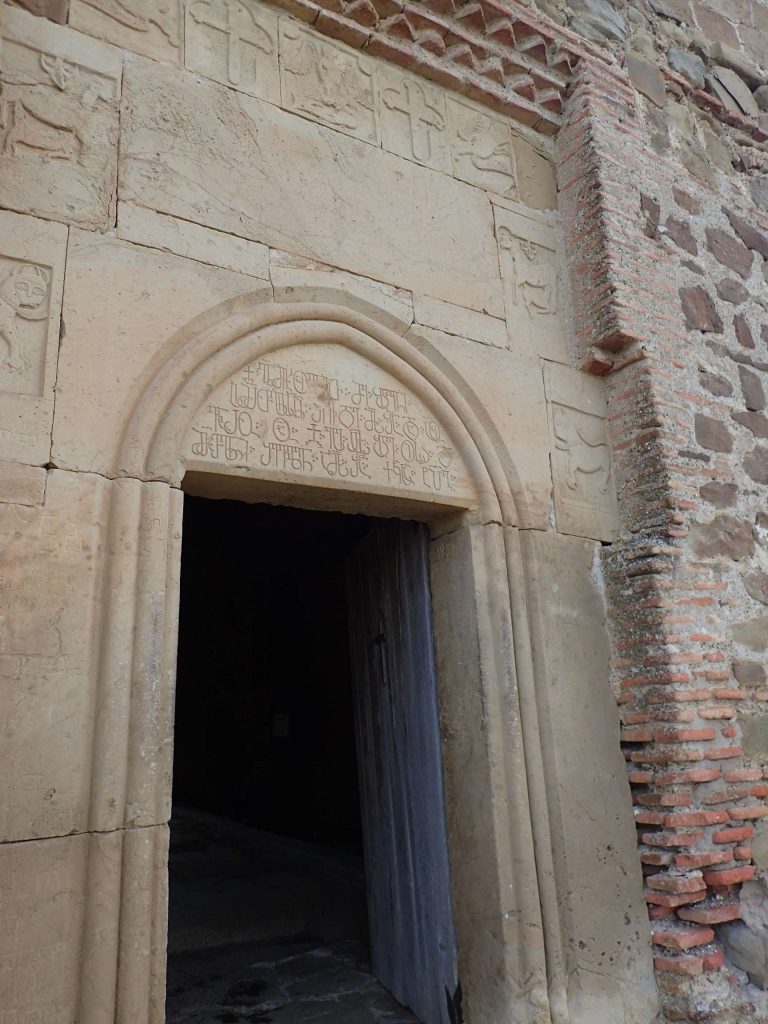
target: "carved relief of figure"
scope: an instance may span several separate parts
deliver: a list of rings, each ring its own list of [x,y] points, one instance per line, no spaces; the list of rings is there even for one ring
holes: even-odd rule
[[[508,251],[512,266],[512,275],[510,286],[513,302],[523,304],[531,319],[537,316],[552,315],[556,314],[558,306],[558,285],[556,268],[550,261],[550,254],[547,250],[531,241],[513,236],[509,230],[502,227],[499,233],[499,243],[502,249]]]
[[[608,490],[611,468],[609,450],[604,438],[602,423],[595,418],[583,416],[581,424],[574,418],[572,411],[555,406],[553,410],[553,419],[556,448],[566,454],[565,465],[565,481],[568,488],[573,491],[579,490],[579,474],[596,477],[597,485],[601,494],[605,494]],[[588,424],[588,419],[595,422]]]
[[[458,156],[466,156],[477,170],[498,173],[510,179],[510,188],[516,187],[516,170],[510,142],[505,138],[499,138],[498,133],[494,131],[494,123],[487,115],[476,113],[456,130],[460,141],[456,149]]]
[[[24,340],[19,331],[18,320],[39,321],[47,318],[50,283],[50,272],[44,268],[31,264],[18,264],[0,280],[0,337],[5,343],[7,351],[1,363],[12,371],[18,373],[22,373],[31,365],[24,352]]]
[[[3,102],[0,112],[0,137],[2,137],[2,152],[16,157],[20,148],[36,152],[43,160],[57,159],[79,161],[81,156],[83,143],[79,131],[74,126],[57,123],[50,115],[44,115],[35,111],[28,100],[14,99]]]
[[[337,127],[352,130],[360,128],[359,107],[373,112],[374,103],[371,77],[362,70],[354,59],[329,47],[321,47],[311,40],[303,38],[290,65],[286,69],[290,74],[306,81],[302,88],[303,95],[296,108]]]

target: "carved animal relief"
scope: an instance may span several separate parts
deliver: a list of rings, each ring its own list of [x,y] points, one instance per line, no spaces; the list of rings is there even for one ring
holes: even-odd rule
[[[514,305],[523,307],[531,320],[540,317],[555,316],[558,311],[558,276],[554,260],[555,254],[544,247],[527,239],[515,237],[508,229],[501,227],[498,237],[500,249],[507,254],[507,262],[511,272],[508,276],[508,290]]]
[[[267,479],[309,478],[364,490],[394,489],[421,496],[460,500],[471,492],[460,458],[445,431],[423,404],[387,374],[339,346],[323,346],[323,357],[308,346],[297,346],[251,364],[216,392],[194,420],[186,445],[188,468],[212,462]]]
[[[200,72],[215,80],[244,92],[279,103],[279,88],[277,46],[277,19],[269,10],[243,0],[191,0],[186,7],[185,30],[186,66]]]
[[[587,478],[591,478],[599,494],[607,494],[611,471],[610,454],[605,435],[604,424],[600,418],[558,405],[553,405],[553,426],[556,450],[562,454],[559,460],[567,488],[573,493],[575,501],[581,495],[583,500],[585,492],[589,489]]]
[[[287,108],[368,142],[378,142],[376,82],[372,70],[365,59],[318,38],[292,22],[283,19],[280,32],[281,76],[284,104]]]
[[[517,197],[517,176],[515,156],[509,126],[505,121],[449,97],[449,110],[453,131],[452,149],[454,172],[457,176],[470,183],[512,197]]]

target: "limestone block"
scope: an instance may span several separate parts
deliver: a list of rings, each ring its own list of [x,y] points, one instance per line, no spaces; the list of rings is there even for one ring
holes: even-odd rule
[[[129,411],[165,343],[192,319],[229,300],[261,290],[271,299],[271,289],[265,282],[143,247],[85,232],[71,232],[64,314],[67,329],[59,364],[53,458],[58,466],[108,473]]]
[[[508,341],[506,324],[503,320],[485,315],[438,299],[417,295],[414,299],[414,310],[416,323],[466,339],[501,348],[507,348]]]
[[[339,131],[375,145],[379,144],[378,103],[378,89],[373,61],[339,43],[321,38],[317,33],[286,17],[280,17],[280,72],[283,107]]]
[[[513,494],[519,524],[545,530],[549,524],[552,484],[547,443],[531,443],[531,439],[547,437],[547,416],[541,367],[538,363],[516,354],[461,339],[424,327],[414,326],[408,335],[458,386],[491,436],[498,439],[498,452]]]
[[[513,134],[513,146],[515,151],[518,176],[518,197],[521,202],[535,210],[557,210],[557,186],[553,160],[541,154],[527,141],[521,137]]]
[[[121,197],[180,218],[257,241],[400,287],[412,289],[498,316],[504,311],[489,202],[480,192],[431,169],[423,167],[276,108],[260,100],[138,58],[127,65],[125,76],[126,101],[121,146]]]
[[[445,96],[443,91],[432,86],[422,78],[403,74],[399,69],[382,62],[377,68],[380,87],[380,115],[382,142],[383,147],[403,157],[451,174],[452,168],[450,141],[451,135],[448,125]]]
[[[413,304],[410,292],[367,278],[337,270],[329,266],[276,250],[270,252],[270,271],[276,301],[295,302],[300,289],[302,301],[340,304],[374,318],[399,334],[405,334],[413,321]]]
[[[252,0],[238,0],[225,4],[212,0],[186,0],[185,13],[185,66],[219,83],[280,105],[280,86],[278,56],[278,17],[271,9]]]
[[[630,792],[619,742],[619,721],[609,684],[608,650],[603,603],[594,575],[599,569],[600,546],[593,541],[528,530],[522,536],[539,713],[562,927],[569,983],[568,998],[571,1024],[649,1024],[657,1008],[647,915],[643,899],[640,866],[636,858],[636,837]]]
[[[0,503],[6,503],[30,506],[42,506],[45,489],[46,479],[46,472],[43,468],[8,462],[0,462]]]
[[[435,412],[400,379],[341,344],[296,344],[262,356],[213,391],[194,417],[183,447],[184,463],[190,472],[234,473],[273,483],[322,486],[327,489],[406,497],[420,502],[445,504],[460,508],[476,505],[475,490],[459,453],[459,444]]]
[[[548,363],[545,372],[545,381],[549,410],[555,505],[558,529],[562,533],[608,541],[615,539],[620,527],[606,425],[607,410],[602,381],[570,368]]]
[[[159,60],[179,63],[182,43],[182,22],[179,1],[175,0],[121,0],[117,3],[112,0],[72,0],[69,17],[70,25],[86,33],[125,49]]]
[[[107,481],[93,475],[49,472],[44,506],[0,505],[0,547],[4,552],[0,583],[0,620],[4,623],[0,644],[5,669],[0,698],[5,768],[0,779],[0,839],[7,841],[58,835],[86,828],[86,794],[89,778],[93,696],[91,673],[94,654],[98,559],[105,529]]]
[[[557,232],[552,225],[495,204],[496,233],[503,283],[510,346],[516,351],[565,363],[569,362],[569,337],[568,306],[565,288],[565,262],[561,254]]]
[[[456,177],[487,190],[516,198],[518,194],[516,157],[509,122],[465,101],[449,95],[447,99],[452,138],[453,171]]]
[[[27,463],[44,464],[49,460],[53,404],[67,235],[67,229],[63,226],[0,210],[0,237],[2,244],[0,255],[0,458]]]
[[[0,124],[0,206],[102,230],[110,223],[115,187],[118,114],[122,64],[120,51],[67,28],[16,9],[7,9],[3,21],[3,51],[4,83]]]
[[[118,206],[117,237],[136,243],[246,275],[269,280],[269,249],[261,244],[162,214],[134,204],[120,202]]]

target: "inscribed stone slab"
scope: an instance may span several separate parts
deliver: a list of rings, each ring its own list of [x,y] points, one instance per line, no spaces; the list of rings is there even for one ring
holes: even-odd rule
[[[179,64],[182,38],[180,0],[76,0],[72,0],[69,17],[70,25],[86,33],[118,46],[155,59]]]
[[[118,114],[122,63],[120,51],[20,10],[8,8],[3,15],[3,94],[0,104],[0,206],[102,230],[108,226],[114,201]]]
[[[494,205],[496,228],[510,342],[512,349],[566,363],[570,362],[568,353],[569,333],[564,277],[565,263],[561,253],[556,229],[543,221],[522,215],[499,205]]]
[[[271,9],[252,0],[230,0],[225,4],[212,0],[187,0],[185,10],[185,67],[222,84],[280,105],[280,86],[278,56],[278,17]]]
[[[394,495],[463,507],[475,504],[475,493],[454,440],[429,407],[394,376],[344,346],[336,344],[290,346],[248,365],[211,393],[194,418],[183,447],[184,460],[188,470],[227,473],[290,484],[310,484],[365,493]]]
[[[0,401],[0,459],[40,465],[48,463],[53,412],[53,393],[59,337],[61,305],[68,228],[61,225],[0,210]]]
[[[549,410],[556,515],[559,532],[608,541],[616,539],[620,526],[606,425],[607,411],[603,382],[574,369],[550,363],[545,367],[545,381]]]
[[[239,273],[267,280],[269,276],[269,249],[261,244],[162,214],[134,204],[120,202],[118,206],[117,234],[120,238]]]
[[[57,393],[53,458],[58,466],[109,473],[114,451],[141,382],[146,381],[160,349],[193,318],[237,297],[259,291],[271,296],[271,289],[265,282],[193,261],[110,238],[73,230],[70,239],[64,317],[67,329],[61,352]]]
[[[207,226],[236,234],[398,286],[410,288],[499,316],[504,312],[490,205],[485,195],[460,182],[239,93],[138,58],[126,67],[121,176],[122,198]]]
[[[15,841],[59,835],[88,828],[86,818],[92,727],[92,676],[98,564],[105,526],[107,481],[98,476],[50,471],[43,507],[0,504],[0,547],[4,557],[0,573],[0,619],[4,624],[0,644],[2,668],[0,711],[4,765],[0,780],[0,841]]]
[[[407,335],[417,347],[429,355],[457,386],[468,401],[493,440],[497,442],[497,450],[514,496],[519,524],[545,530],[549,525],[552,485],[547,437],[547,417],[542,370],[539,363],[516,354],[458,338],[416,324]]]

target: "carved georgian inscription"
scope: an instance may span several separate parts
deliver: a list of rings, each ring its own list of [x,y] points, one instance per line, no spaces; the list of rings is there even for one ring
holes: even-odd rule
[[[249,0],[187,0],[185,12],[185,61],[187,67],[221,83],[255,96],[279,103],[280,95],[278,60],[278,24],[276,15],[268,9]]]
[[[93,40],[75,38],[68,30],[10,8],[4,15],[4,85],[0,108],[0,205],[24,212],[30,212],[90,227],[105,227],[114,187],[117,120],[121,68],[120,53]]]
[[[453,168],[456,176],[470,183],[497,193],[515,198],[518,192],[516,162],[510,129],[506,121],[449,96],[448,109],[452,131]]]
[[[526,217],[495,205],[496,234],[505,298],[507,324],[513,348],[565,362],[568,358],[568,338],[560,255],[555,228],[545,222]]]
[[[224,386],[218,388],[194,420],[185,445],[188,467],[211,462],[271,479],[311,478],[361,490],[389,490],[461,503],[473,493],[460,458],[446,431],[424,404],[388,374],[338,345],[323,346],[320,359],[316,348],[298,345],[249,364]]]
[[[414,161],[451,173],[451,159],[446,106],[443,94],[422,79],[403,75],[396,69],[383,65],[379,68],[380,88],[380,115],[383,146],[391,151]]]
[[[333,43],[323,40],[294,22],[282,18],[280,25],[280,61],[283,105],[288,109],[304,115],[362,140],[373,143],[378,142],[377,104],[377,89],[372,67],[364,57],[350,52]]]

